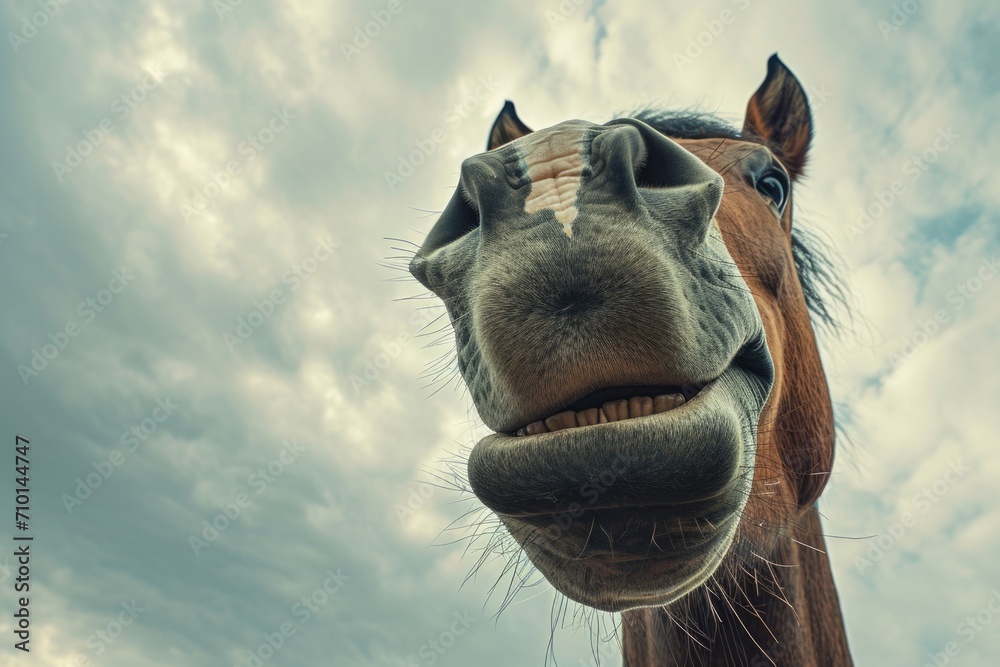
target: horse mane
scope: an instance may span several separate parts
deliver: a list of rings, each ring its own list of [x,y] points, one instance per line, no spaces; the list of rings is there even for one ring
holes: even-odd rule
[[[812,231],[798,226],[793,226],[791,240],[792,253],[797,273],[813,323],[828,332],[838,334],[842,328],[838,313],[845,313],[850,311],[848,295],[831,256],[830,245]],[[694,110],[666,110],[654,108],[645,108],[627,115],[644,122],[665,135],[683,139],[706,139],[717,138],[759,142],[758,138],[743,135],[737,127],[713,113]]]

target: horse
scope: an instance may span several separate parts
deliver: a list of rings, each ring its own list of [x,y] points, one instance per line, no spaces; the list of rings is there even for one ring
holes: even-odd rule
[[[793,185],[802,179],[813,134],[811,110],[801,83],[775,53],[768,61],[766,78],[748,102],[742,131],[711,114],[648,109],[601,124],[575,119],[533,132],[507,101],[490,131],[486,151],[463,160],[457,190],[408,264],[409,273],[442,301],[454,330],[457,366],[483,423],[493,432],[473,446],[467,461],[468,484],[551,585],[568,598],[596,610],[620,613],[620,639],[624,666],[707,665],[844,666],[853,665],[816,502],[829,479],[834,457],[835,427],[832,404],[813,325],[833,320],[821,293],[830,264],[793,222]]]

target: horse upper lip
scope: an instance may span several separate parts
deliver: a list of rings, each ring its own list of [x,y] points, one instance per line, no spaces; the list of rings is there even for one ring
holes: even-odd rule
[[[662,413],[681,407],[718,379],[718,377],[707,382],[681,385],[635,385],[604,388],[592,392],[567,404],[564,408],[555,410],[547,417],[521,426],[504,434],[514,436],[527,436],[573,428],[596,425]],[[737,365],[765,380],[769,388],[773,377],[773,370],[762,339],[755,338],[740,348],[724,367]]]

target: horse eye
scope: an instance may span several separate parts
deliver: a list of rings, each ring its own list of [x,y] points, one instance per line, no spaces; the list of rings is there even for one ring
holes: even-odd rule
[[[756,189],[763,195],[772,201],[779,214],[783,213],[785,205],[787,201],[788,187],[787,180],[783,173],[777,171],[773,171],[760,179],[756,184]]]

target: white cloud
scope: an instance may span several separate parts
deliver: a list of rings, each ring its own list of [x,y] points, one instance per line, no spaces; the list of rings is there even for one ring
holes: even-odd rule
[[[997,250],[994,120],[981,110],[996,107],[1000,86],[977,54],[988,47],[978,28],[996,19],[984,2],[963,14],[929,2],[886,40],[875,23],[892,9],[855,3],[822,8],[788,3],[718,1],[693,10],[586,3],[552,26],[545,13],[560,3],[457,6],[446,12],[410,1],[350,63],[340,47],[386,3],[241,4],[220,17],[211,3],[156,3],[111,9],[73,4],[0,68],[16,93],[0,111],[5,156],[0,212],[0,271],[12,290],[1,338],[12,365],[5,377],[3,421],[39,440],[38,519],[45,545],[34,564],[39,587],[33,666],[65,665],[125,599],[148,600],[149,613],[100,659],[106,665],[216,664],[237,660],[288,617],[293,602],[314,590],[328,568],[340,567],[352,578],[274,657],[273,664],[391,664],[415,653],[466,608],[478,614],[504,563],[493,562],[457,591],[475,556],[460,560],[463,545],[425,547],[467,505],[438,488],[401,524],[397,511],[448,455],[484,435],[461,389],[424,390],[418,376],[447,346],[425,348],[411,315],[430,301],[391,301],[423,290],[387,281],[400,273],[379,267],[395,236],[418,241],[435,218],[413,208],[440,210],[452,193],[461,159],[482,150],[493,116],[510,97],[527,123],[540,128],[573,117],[601,121],[645,103],[717,110],[738,123],[771,53],[777,50],[808,87],[831,92],[816,114],[817,136],[809,178],[796,197],[806,223],[834,239],[866,319],[852,336],[823,342],[835,399],[849,407],[858,448],[843,447],[823,507],[830,535],[883,535],[907,511],[918,518],[864,573],[855,564],[875,540],[829,540],[855,658],[861,664],[917,664],[958,636],[962,665],[989,665],[1000,649],[994,624],[965,641],[956,626],[988,602],[1000,517],[987,500],[1000,470],[994,453],[999,281],[986,283],[959,308],[948,295]],[[548,641],[551,597],[544,585],[523,593],[496,623],[477,621],[439,664],[542,664]],[[136,281],[26,388],[14,370],[121,264],[135,267]],[[167,394],[183,406],[70,516],[59,498]],[[192,556],[187,537],[246,486],[248,475],[275,458],[289,437],[308,447],[199,558]],[[297,117],[198,214],[185,220],[178,207],[192,189],[203,186],[284,105]],[[51,166],[156,65],[163,80],[61,184]],[[275,288],[289,297],[234,353],[222,338]],[[341,247],[295,290],[281,278],[328,234]],[[392,193],[383,176],[439,127],[445,138]],[[897,178],[907,187],[865,233],[850,239],[846,229]],[[915,182],[904,167],[947,126],[960,136]],[[960,459],[972,468],[925,512],[912,499]],[[557,658],[570,665],[591,655],[585,633],[557,632]],[[897,369],[889,361],[942,308],[950,317]],[[675,59],[725,11],[733,15],[688,65]],[[352,381],[402,336],[408,339],[360,392]],[[20,24],[20,10],[8,9],[7,24]],[[477,98],[482,78],[498,81]]]

